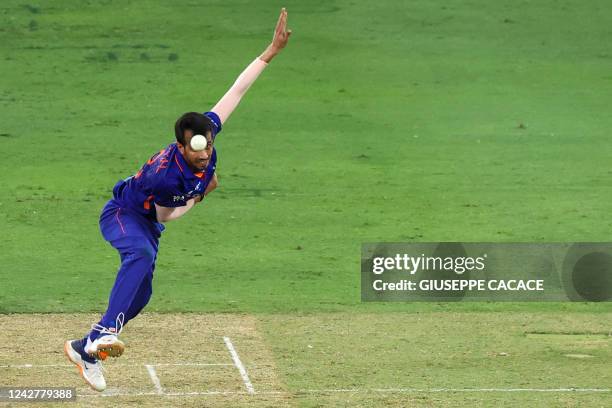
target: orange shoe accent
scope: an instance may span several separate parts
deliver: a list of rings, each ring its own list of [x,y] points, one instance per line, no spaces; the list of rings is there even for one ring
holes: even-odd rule
[[[125,347],[124,343],[117,339],[117,342],[111,345],[100,344],[98,350],[89,355],[100,360],[104,360],[108,357],[120,357],[124,353]]]
[[[91,388],[95,391],[97,391],[91,383],[87,380],[83,374],[83,368],[78,364],[71,359],[69,355],[67,347],[69,342],[68,341],[64,343],[64,352],[69,361],[76,365],[79,370],[80,375],[90,387]]]

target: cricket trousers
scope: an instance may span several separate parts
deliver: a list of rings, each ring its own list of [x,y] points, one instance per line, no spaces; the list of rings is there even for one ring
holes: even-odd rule
[[[138,315],[149,301],[152,294],[152,283],[159,242],[163,226],[125,207],[116,199],[111,199],[105,206],[100,217],[100,229],[103,236],[119,253],[121,264],[109,297],[107,310],[98,324],[113,331],[122,329],[116,325],[122,326]],[[88,336],[92,342],[99,336],[99,330],[93,329]]]

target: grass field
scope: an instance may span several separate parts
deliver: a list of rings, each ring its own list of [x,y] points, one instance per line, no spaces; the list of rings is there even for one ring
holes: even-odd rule
[[[99,235],[98,216],[116,181],[135,173],[152,154],[173,141],[173,123],[184,111],[207,111],[269,41],[279,7],[288,7],[291,43],[260,77],[218,138],[220,188],[186,218],[170,223],[161,241],[152,301],[145,310],[157,313],[128,325],[129,354],[116,365],[185,361],[154,344],[146,347],[147,322],[183,333],[175,338],[188,349],[194,340],[204,350],[196,361],[229,360],[222,336],[233,338],[257,389],[270,394],[246,395],[235,366],[203,372],[204,383],[174,384],[182,373],[159,373],[162,384],[178,393],[206,390],[237,392],[211,395],[120,396],[125,403],[193,405],[406,406],[610,406],[611,303],[426,303],[360,304],[360,243],[452,241],[513,242],[610,241],[611,157],[612,56],[609,6],[607,1],[541,0],[533,2],[343,1],[73,1],[34,2],[6,0],[0,4],[0,191],[0,314],[0,365],[66,364],[60,350],[64,338],[84,333],[93,315],[102,312],[118,265],[118,256]],[[63,385],[82,384],[71,367],[0,371],[0,385],[60,378]],[[130,378],[129,383],[114,382],[124,393],[155,392],[146,370],[124,372],[110,362],[108,378]],[[486,389],[561,389],[600,388],[608,392],[472,391]],[[28,345],[43,338],[56,353],[36,353]],[[106,398],[84,397],[80,404],[104,403]]]

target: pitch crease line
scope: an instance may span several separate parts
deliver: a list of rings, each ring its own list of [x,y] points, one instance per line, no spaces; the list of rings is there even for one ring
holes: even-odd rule
[[[18,369],[31,368],[62,367],[74,367],[70,364],[20,364],[18,365],[0,365],[0,368],[16,368]],[[232,366],[235,364],[223,363],[189,363],[155,363],[149,364],[154,367],[159,366]],[[134,364],[129,364],[113,363],[112,366],[115,367],[119,367],[134,366]],[[146,366],[147,364],[142,364]]]
[[[146,364],[145,366],[147,369],[150,377],[156,389],[157,393],[158,394],[163,396],[164,392],[160,382],[160,380],[156,373],[155,369],[152,365]]]
[[[149,364],[155,367],[156,366],[231,366],[234,364],[224,363],[159,363],[155,364]]]
[[[218,391],[184,392],[171,392],[162,394],[165,396],[183,397],[192,396],[238,395],[280,395],[278,396],[301,394],[352,393],[363,393],[368,394],[373,392],[386,393],[428,393],[451,392],[552,392],[563,393],[586,392],[594,392],[607,393],[612,392],[612,389],[596,388],[570,388],[548,389],[506,389],[502,388],[494,389],[445,389],[441,388],[419,389],[406,389],[305,389],[292,392],[286,391],[259,391],[254,393],[242,391]],[[138,396],[159,396],[159,394],[154,392],[137,392],[131,393],[96,394],[78,394],[77,397],[95,397]]]
[[[611,389],[603,388],[552,388],[548,389],[542,388],[429,388],[425,389],[411,388],[389,388],[387,389],[377,389],[365,390],[366,392],[370,391],[384,393],[417,393],[421,392],[430,393],[457,392],[499,392],[503,393],[520,392],[554,392],[558,393],[581,392],[602,392],[606,393],[612,391]],[[334,392],[338,392],[341,390],[328,390]],[[357,392],[360,390],[352,390]]]
[[[254,388],[248,376],[246,369],[240,359],[229,337],[223,337],[225,344],[229,351],[235,366],[239,371],[245,386],[249,394],[255,394]]]

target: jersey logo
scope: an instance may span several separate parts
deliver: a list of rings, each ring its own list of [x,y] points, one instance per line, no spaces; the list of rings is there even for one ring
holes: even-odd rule
[[[173,202],[183,201],[185,200],[185,196],[183,195],[177,195],[173,196]]]

